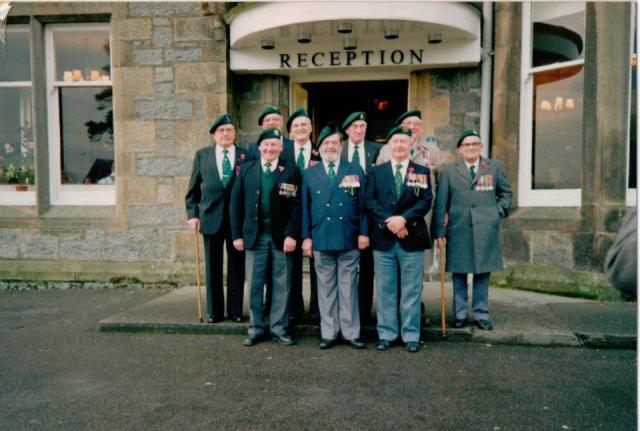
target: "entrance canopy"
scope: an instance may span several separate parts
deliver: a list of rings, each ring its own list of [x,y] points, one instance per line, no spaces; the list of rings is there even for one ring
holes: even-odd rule
[[[292,76],[336,69],[362,72],[372,69],[391,68],[405,72],[429,68],[471,66],[479,63],[481,56],[480,40],[481,16],[478,10],[466,3],[442,2],[314,2],[278,2],[239,6],[232,11],[228,19],[230,27],[230,69],[238,73],[272,73]]]

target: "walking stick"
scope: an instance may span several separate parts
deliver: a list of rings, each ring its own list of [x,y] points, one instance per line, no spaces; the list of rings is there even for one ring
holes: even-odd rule
[[[200,265],[199,242],[199,236],[196,232],[194,236],[195,241],[196,255],[197,280],[197,313],[200,323],[203,323],[202,310],[202,300],[200,282],[201,282]]]
[[[446,321],[445,314],[446,310],[445,303],[445,276],[444,253],[444,246],[439,248],[440,258],[440,273],[441,295],[441,321],[442,337],[444,338],[447,336],[446,331]]]

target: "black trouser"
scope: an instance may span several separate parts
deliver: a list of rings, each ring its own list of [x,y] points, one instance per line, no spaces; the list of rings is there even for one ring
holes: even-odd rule
[[[224,319],[223,265],[223,249],[226,241],[227,261],[227,317],[242,317],[243,303],[244,281],[245,269],[244,252],[238,251],[233,247],[230,225],[226,216],[218,233],[211,235],[203,235],[204,241],[206,275],[207,307],[208,316],[217,319]]]
[[[304,315],[303,284],[303,254],[300,243],[293,253],[293,267],[291,281],[291,289],[289,299],[289,315],[296,319],[302,319]],[[310,268],[310,281],[311,293],[308,313],[308,317],[315,320],[319,318],[319,313],[317,291],[317,281],[313,258],[309,258]]]
[[[371,321],[371,313],[373,302],[374,276],[374,268],[373,249],[369,247],[360,251],[359,275],[358,284],[360,323]]]

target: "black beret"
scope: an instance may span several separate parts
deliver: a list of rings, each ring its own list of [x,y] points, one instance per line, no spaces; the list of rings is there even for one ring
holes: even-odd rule
[[[394,124],[396,126],[400,125],[404,119],[414,116],[421,118],[421,111],[418,109],[414,109],[404,113],[397,118]]]
[[[397,126],[396,126],[390,130],[388,134],[387,133],[386,142],[390,140],[393,135],[398,134],[404,134],[410,137],[412,136],[412,131],[407,128],[406,128],[401,125]]]
[[[264,130],[263,130],[258,137],[257,142],[258,147],[262,141],[268,139],[276,139],[280,140],[282,136],[282,134],[278,129],[274,128],[268,128]]]
[[[281,112],[277,107],[273,106],[267,106],[262,112],[258,119],[258,125],[260,125],[261,126],[264,119],[267,115],[271,114],[275,114],[282,115]]]
[[[354,112],[349,115],[345,120],[342,125],[342,129],[345,130],[354,122],[359,120],[366,121],[366,114],[363,112],[357,111],[359,112]]]
[[[317,147],[319,148],[322,144],[322,143],[326,138],[335,134],[339,134],[340,135],[340,139],[342,140],[342,136],[339,129],[338,128],[334,123],[329,123],[321,130],[318,136]]]
[[[289,117],[286,124],[288,132],[290,130],[291,124],[295,118],[299,117],[303,117],[310,118],[308,114],[304,108],[299,108],[299,109],[293,112]]]
[[[214,133],[217,128],[223,125],[229,124],[233,124],[232,117],[228,114],[223,114],[218,117],[212,122],[210,127],[209,130],[209,134]]]
[[[473,136],[480,137],[479,133],[476,130],[472,129],[468,129],[464,131],[463,131],[458,139],[456,147],[459,147],[464,139],[470,136]]]

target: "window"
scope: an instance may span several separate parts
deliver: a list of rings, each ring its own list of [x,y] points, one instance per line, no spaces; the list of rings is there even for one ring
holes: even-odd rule
[[[637,137],[638,139],[637,120],[638,97],[637,90],[638,72],[637,63],[637,44],[638,40],[636,4],[632,4],[632,30],[633,40],[631,41],[632,51],[631,57],[630,96],[629,138],[628,143],[629,147],[628,152],[629,153],[627,195],[627,205],[633,206],[637,205],[637,153]]]
[[[77,25],[51,25],[46,28],[46,50],[50,170],[50,200],[53,205],[114,205],[115,198],[113,108],[112,93],[109,24]]]
[[[0,202],[4,205],[35,205],[35,191],[33,186],[36,179],[35,174],[35,147],[33,131],[33,117],[31,88],[30,51],[30,36],[29,27],[24,25],[7,25],[6,43],[0,43]]]
[[[532,2],[523,4],[523,64],[521,118],[521,153],[519,171],[519,198],[521,206],[580,206],[581,200],[583,97],[584,36],[585,32],[585,2]]]

